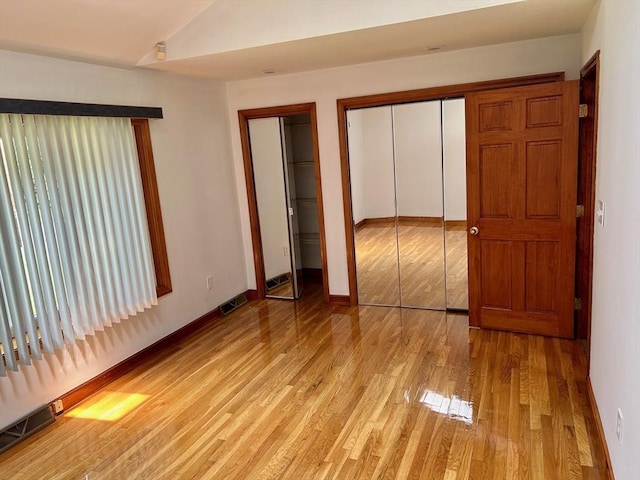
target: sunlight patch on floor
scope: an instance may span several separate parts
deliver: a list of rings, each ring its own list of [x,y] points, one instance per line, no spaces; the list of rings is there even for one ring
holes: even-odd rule
[[[106,421],[115,421],[125,416],[146,401],[151,396],[143,394],[120,392],[104,391],[92,399],[65,413],[65,416],[77,418],[90,419]]]

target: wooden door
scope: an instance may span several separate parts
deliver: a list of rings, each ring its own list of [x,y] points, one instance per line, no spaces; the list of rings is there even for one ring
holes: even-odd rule
[[[577,157],[578,135],[578,80],[473,93],[466,96],[468,226],[477,228],[477,233],[468,232],[470,325],[479,327],[573,338],[574,281],[575,269]]]

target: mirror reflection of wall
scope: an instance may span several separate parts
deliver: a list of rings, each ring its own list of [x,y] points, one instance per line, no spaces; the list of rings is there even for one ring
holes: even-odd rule
[[[310,116],[306,114],[248,120],[249,138],[264,266],[267,297],[293,299],[302,295],[305,272],[315,280],[322,277],[318,214],[315,186],[315,176]]]
[[[466,269],[466,180],[464,125],[464,99],[456,99],[350,110],[347,114],[349,156],[358,296],[359,303],[437,309],[466,309],[467,286]]]

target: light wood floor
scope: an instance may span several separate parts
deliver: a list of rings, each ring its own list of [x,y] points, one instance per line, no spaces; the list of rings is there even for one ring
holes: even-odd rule
[[[355,231],[356,265],[359,303],[363,304],[417,307],[439,309],[451,308],[468,310],[468,295],[466,229],[446,231],[446,273],[445,269],[445,239],[442,228],[426,225],[421,222],[404,221],[398,225],[397,233],[394,222],[365,224]]]
[[[61,417],[52,426],[0,456],[0,479],[82,479],[88,473],[88,479],[383,479],[602,479],[602,455],[585,395],[585,359],[577,342],[502,332],[468,330],[467,317],[434,311],[379,307],[325,307],[320,292],[310,291],[298,302],[272,300],[256,301],[213,323],[169,353],[146,363]]]

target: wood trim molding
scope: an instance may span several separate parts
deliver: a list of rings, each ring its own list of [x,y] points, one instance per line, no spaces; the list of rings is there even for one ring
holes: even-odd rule
[[[590,377],[587,375],[586,382],[586,387],[588,400],[592,411],[593,417],[597,432],[597,436],[601,444],[605,459],[605,470],[608,480],[615,480],[609,451],[601,419],[595,398]]]
[[[433,227],[443,227],[443,217],[419,216],[398,216],[398,224],[401,225],[412,226],[419,225]]]
[[[350,304],[357,305],[357,286],[355,260],[354,225],[351,203],[350,176],[349,165],[346,121],[347,111],[351,109],[389,105],[440,99],[462,97],[469,93],[480,91],[564,81],[564,72],[550,73],[453,85],[433,87],[421,89],[338,99],[337,104],[337,113],[343,201],[343,211],[344,215]]]
[[[578,185],[578,202],[584,205],[584,216],[578,220],[577,229],[576,270],[576,296],[582,299],[582,310],[578,311],[576,317],[576,336],[586,339],[587,372],[590,367],[591,339],[591,326],[593,279],[594,230],[595,224],[595,203],[597,156],[598,105],[600,66],[600,53],[598,49],[581,69],[580,74],[580,103],[586,103],[591,111],[586,118],[581,118],[579,122],[579,162]]]
[[[150,359],[160,355],[164,356],[168,355],[179,348],[178,344],[210,323],[221,317],[218,307],[191,322],[140,351],[136,353],[91,379],[59,397],[63,403],[65,412],[110,383],[123,376]],[[254,290],[249,290],[244,293],[249,301],[255,300]]]
[[[330,305],[335,306],[350,306],[352,305],[351,300],[349,295],[330,295]]]
[[[321,254],[323,286],[325,303],[330,303],[327,257],[326,250],[326,240],[319,151],[316,104],[312,103],[297,104],[244,110],[238,111],[238,117],[241,140],[250,221],[254,262],[256,277],[256,290],[257,298],[264,298],[266,293],[265,284],[265,274],[256,194],[247,120],[263,118],[305,114],[310,115],[312,139],[314,172],[318,213],[319,234]]]
[[[445,226],[445,231],[457,231],[466,230],[467,228],[467,221],[465,220],[445,220],[444,224]]]
[[[324,207],[322,189],[320,160],[317,119],[316,104],[312,102],[310,110],[313,153],[313,157],[315,177],[316,201],[318,212],[318,223],[319,227],[322,271],[323,291],[325,303],[330,303],[329,281],[328,272],[328,263],[326,249],[326,238],[324,216]]]
[[[131,121],[136,141],[146,212],[156,279],[156,291],[158,298],[172,292],[172,286],[160,202],[148,119],[132,119]]]
[[[581,78],[585,76],[589,73],[592,68],[597,67],[599,70],[599,64],[600,50],[597,50],[581,69],[580,72],[580,76]]]
[[[264,265],[264,261],[262,255],[262,247],[260,227],[258,222],[257,201],[254,179],[254,175],[249,140],[248,126],[247,122],[249,118],[244,115],[242,111],[238,112],[245,178],[245,184],[247,193],[251,233],[256,281],[256,294],[259,299],[264,298],[266,293],[266,281]]]
[[[339,99],[338,103],[348,109],[380,106],[456,97],[462,97],[466,94],[472,92],[539,84],[561,81],[565,78],[564,71],[552,73],[510,78],[445,86],[432,87],[398,92],[377,94]]]

